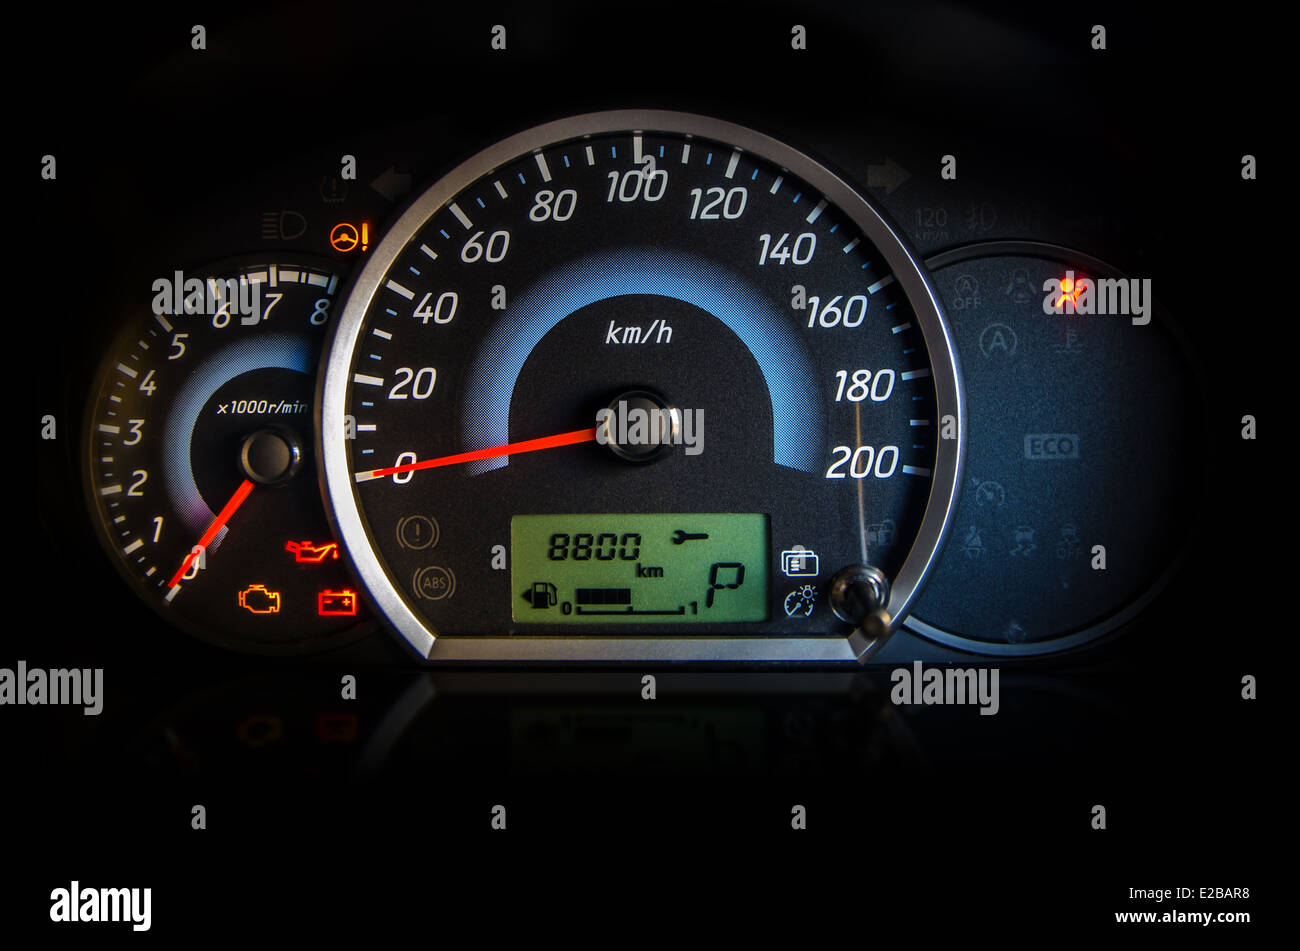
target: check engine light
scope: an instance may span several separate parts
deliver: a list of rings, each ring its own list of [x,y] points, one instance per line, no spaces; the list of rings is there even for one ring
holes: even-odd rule
[[[238,605],[251,613],[258,614],[278,614],[281,607],[281,594],[277,591],[271,591],[263,584],[252,584],[238,593]]]

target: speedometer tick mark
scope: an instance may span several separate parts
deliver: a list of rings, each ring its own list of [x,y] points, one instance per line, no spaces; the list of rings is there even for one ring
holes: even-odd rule
[[[542,176],[543,182],[550,182],[552,178],[546,158],[541,152],[536,152],[535,157],[536,163]]]
[[[724,177],[728,179],[733,178],[739,159],[740,155],[739,151],[732,151],[727,167],[724,173]]]
[[[437,260],[438,254],[425,244],[421,244],[419,249],[432,260]],[[505,197],[504,190],[502,197]]]
[[[409,300],[414,298],[414,292],[400,284],[390,279],[385,286]]]
[[[458,204],[454,202],[448,208],[466,230],[472,229],[472,222],[460,208]]]

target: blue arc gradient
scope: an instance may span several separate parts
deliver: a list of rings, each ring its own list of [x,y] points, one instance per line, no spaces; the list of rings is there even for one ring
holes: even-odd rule
[[[776,464],[814,473],[822,456],[817,387],[809,355],[791,320],[745,280],[708,260],[672,251],[647,248],[621,250],[580,259],[548,274],[516,300],[487,335],[466,380],[463,420],[468,451],[509,443],[509,409],[514,388],[525,361],[544,336],[566,317],[590,304],[615,297],[642,294],[676,299],[697,306],[726,325],[745,345],[758,363],[768,389],[773,413],[773,459]],[[473,463],[469,471],[479,473],[508,465],[508,456]]]
[[[228,381],[251,371],[270,368],[286,369],[306,374],[312,372],[311,343],[307,338],[283,335],[274,335],[246,340],[225,348],[190,374],[175,397],[165,422],[164,445],[169,448],[162,459],[164,484],[174,506],[188,527],[196,536],[208,527],[216,513],[204,502],[197,488],[191,466],[191,448],[194,429],[201,411],[212,396]],[[225,537],[227,529],[224,525],[208,549],[215,549]]]

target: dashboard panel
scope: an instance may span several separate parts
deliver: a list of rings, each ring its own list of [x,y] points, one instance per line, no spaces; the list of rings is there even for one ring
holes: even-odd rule
[[[311,865],[313,828],[358,831],[371,861],[401,835],[411,788],[444,790],[435,835],[449,841],[505,798],[517,824],[583,839],[603,830],[717,830],[759,842],[810,799],[814,816],[845,815],[873,796],[878,842],[923,863],[906,830],[991,829],[1042,861],[1077,854],[1078,895],[1025,884],[1042,907],[1103,916],[1133,904],[1123,874],[1092,870],[1089,832],[1122,839],[1117,855],[1134,863],[1145,834],[1163,844],[1162,882],[1191,850],[1185,830],[1202,830],[1201,871],[1225,876],[1233,846],[1259,833],[1268,810],[1206,825],[1180,790],[1196,787],[1242,805],[1241,792],[1196,759],[1208,744],[1229,773],[1268,761],[1269,731],[1253,682],[1270,661],[1277,586],[1269,430],[1276,398],[1275,285],[1263,279],[1280,201],[1267,161],[1276,126],[1241,76],[1269,78],[1258,21],[1225,25],[1218,58],[1199,58],[1200,30],[1155,10],[820,3],[621,8],[579,3],[430,7],[320,3],[176,10],[138,21],[106,12],[63,46],[64,81],[33,96],[24,118],[26,225],[20,350],[34,379],[22,395],[42,431],[21,492],[34,499],[13,668],[101,670],[106,712],[18,710],[52,767],[24,801],[56,811],[77,784],[117,778],[103,805],[134,829],[95,832],[99,868],[139,838],[145,879],[196,802],[257,841],[275,827],[300,835],[295,861]],[[951,697],[952,672],[969,673],[970,696]],[[1094,800],[1123,818],[1097,827]],[[971,907],[1002,901],[971,885]]]

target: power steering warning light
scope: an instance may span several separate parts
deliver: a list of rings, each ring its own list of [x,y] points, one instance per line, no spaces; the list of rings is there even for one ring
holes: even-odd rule
[[[350,589],[331,590],[327,589],[318,592],[318,615],[323,616],[355,616],[357,612],[357,595],[355,591]]]
[[[279,614],[281,606],[281,593],[277,591],[271,591],[263,584],[252,584],[237,593],[238,605],[253,614]]]
[[[330,244],[336,251],[347,253],[357,249],[364,251],[368,250],[369,238],[368,222],[362,222],[359,228],[349,222],[341,222],[332,227],[329,238]]]

